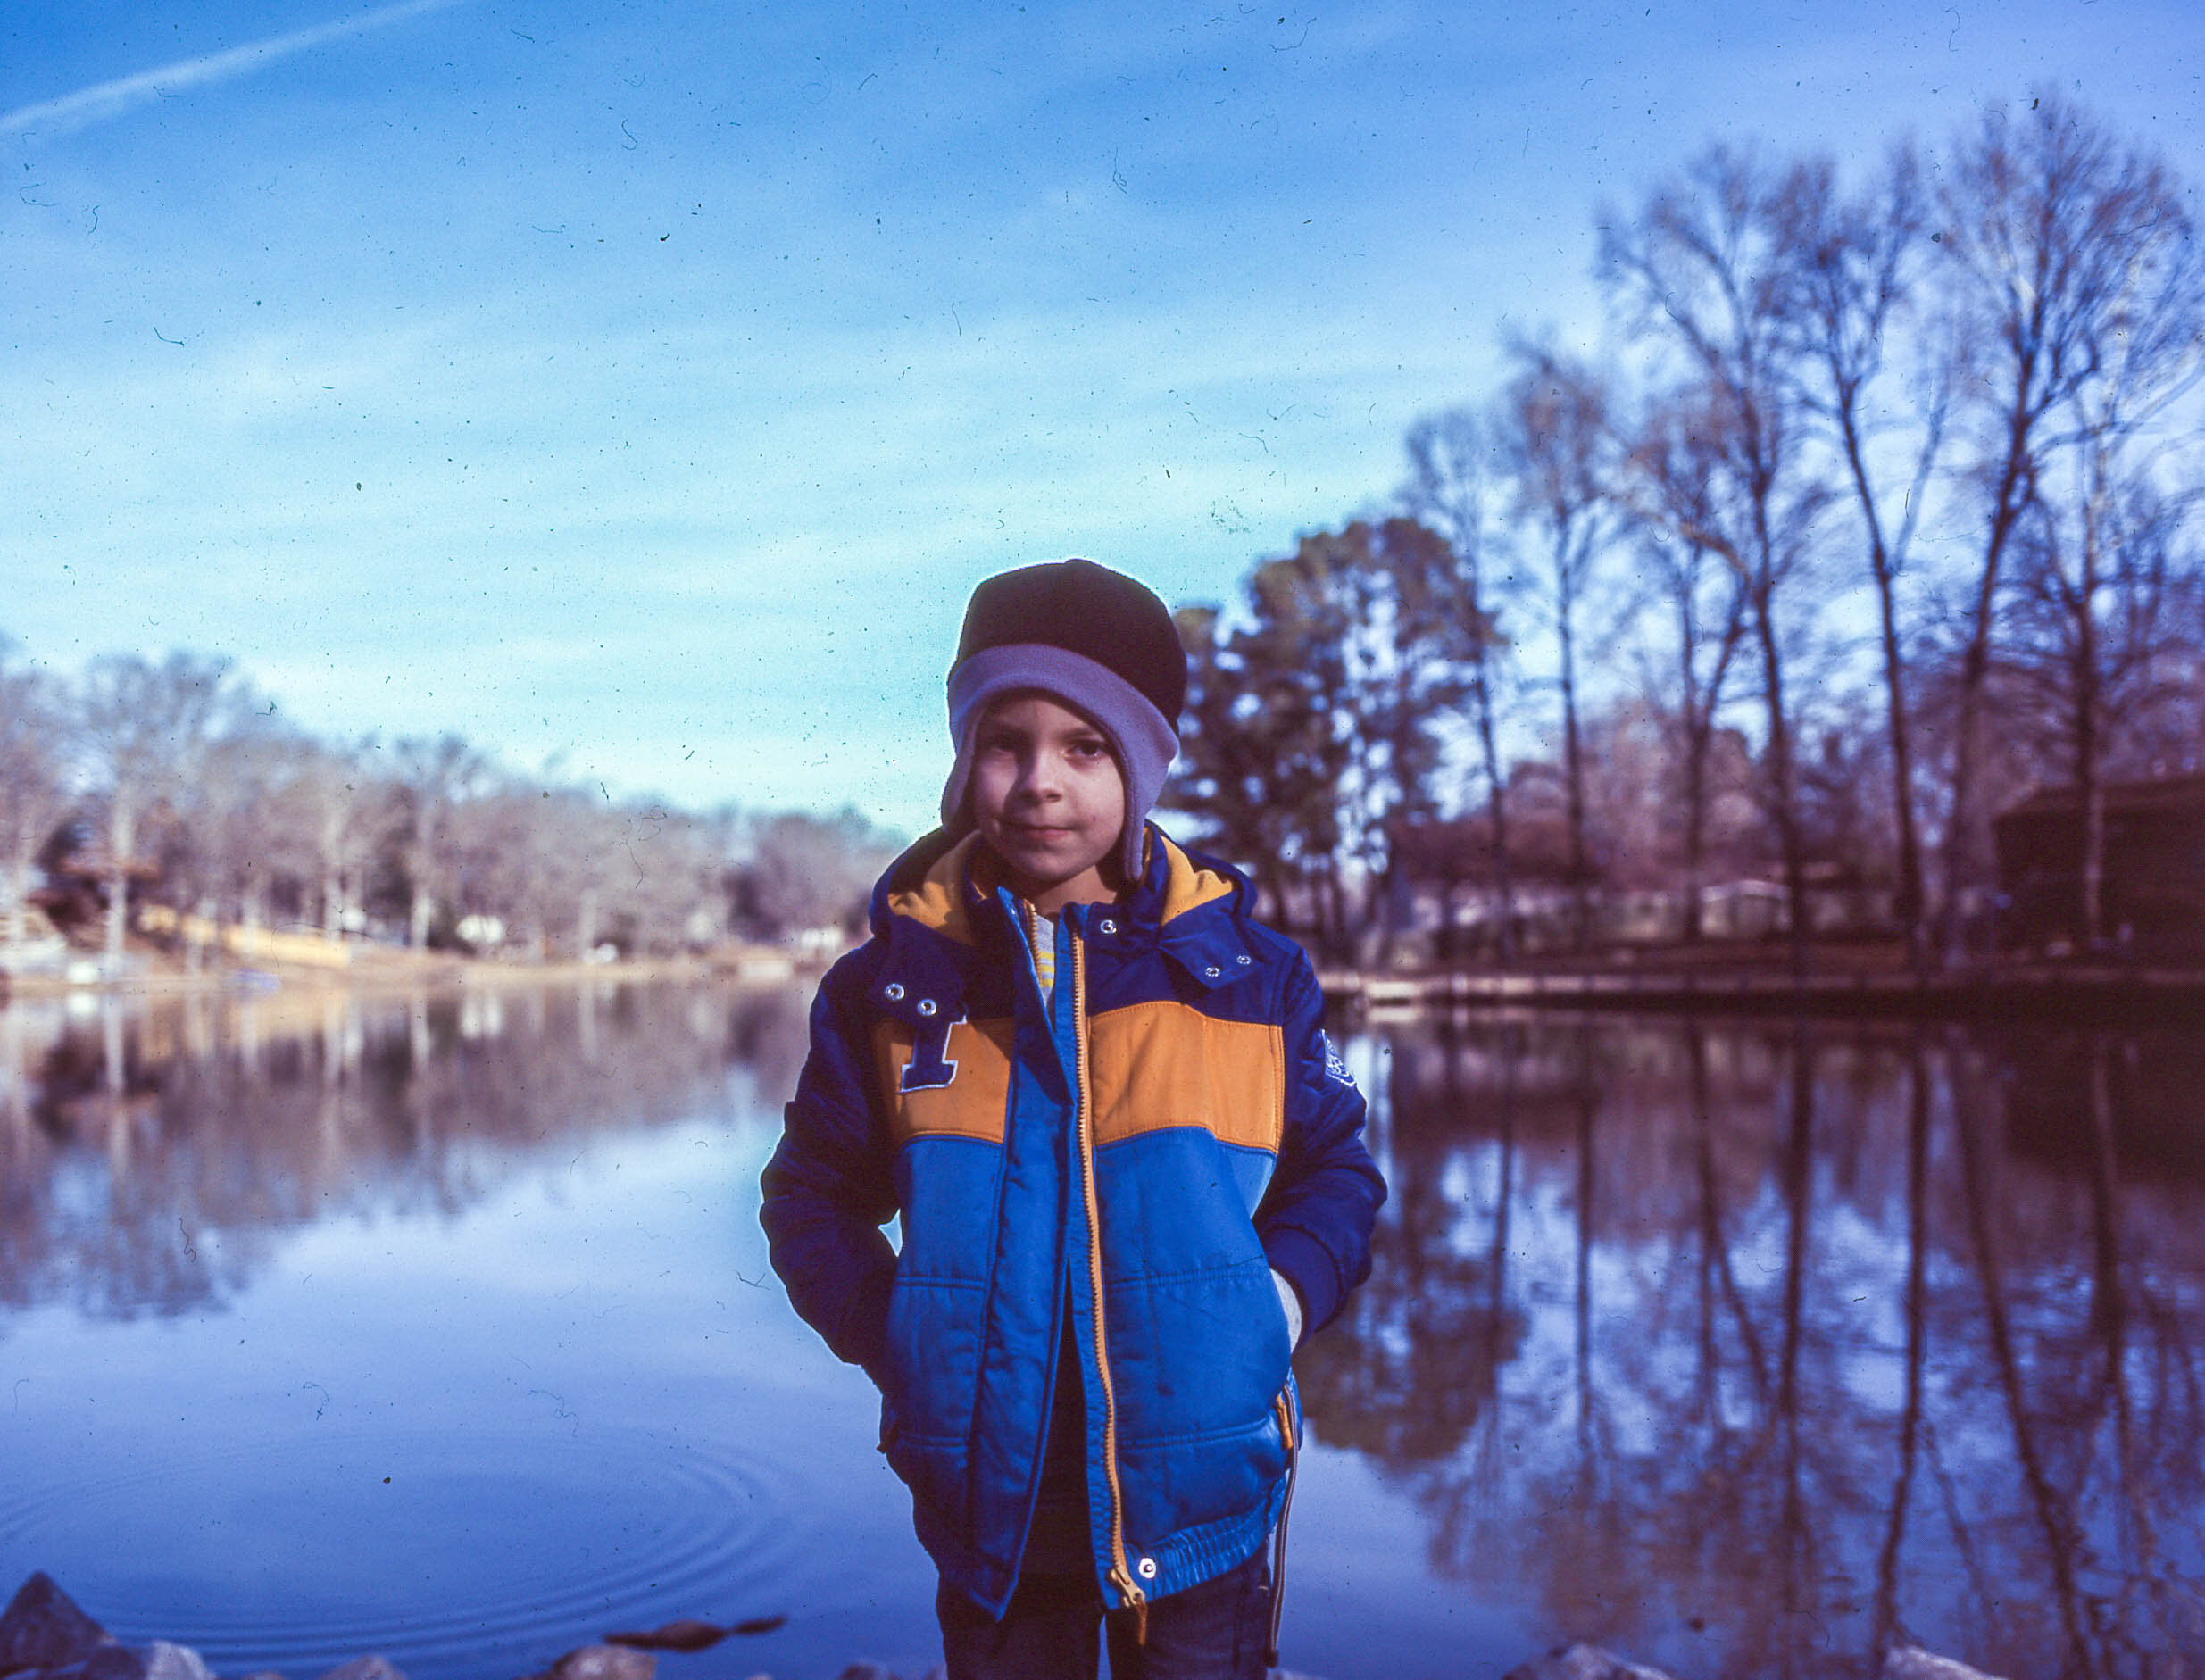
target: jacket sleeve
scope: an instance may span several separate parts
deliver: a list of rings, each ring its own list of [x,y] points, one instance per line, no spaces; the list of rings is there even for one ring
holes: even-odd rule
[[[1306,1336],[1335,1317],[1347,1296],[1369,1274],[1371,1229],[1387,1189],[1362,1140],[1365,1100],[1329,1048],[1322,1028],[1323,997],[1306,955],[1296,951],[1286,989],[1284,1027],[1286,1077],[1284,1133],[1277,1170],[1254,1222],[1270,1266],[1286,1278],[1302,1300]]]
[[[810,1048],[794,1100],[786,1106],[784,1135],[761,1176],[761,1222],[768,1236],[771,1262],[798,1314],[817,1330],[835,1353],[880,1380],[887,1302],[896,1260],[881,1227],[897,1211],[888,1150],[872,1097],[873,1079],[867,1068],[858,953],[836,964],[823,979],[810,1018]]]

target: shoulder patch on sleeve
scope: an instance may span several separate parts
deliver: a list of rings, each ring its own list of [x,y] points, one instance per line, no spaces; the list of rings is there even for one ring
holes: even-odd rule
[[[1358,1089],[1356,1083],[1328,1035],[1320,1030],[1319,1040],[1324,1057],[1325,1073],[1327,1078],[1350,1089]]]

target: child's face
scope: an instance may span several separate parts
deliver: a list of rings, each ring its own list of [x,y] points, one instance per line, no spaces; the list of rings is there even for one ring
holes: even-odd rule
[[[972,814],[981,835],[1011,872],[1012,885],[1041,911],[1053,912],[1065,903],[1103,901],[1114,896],[1106,877],[1106,862],[1117,850],[1124,826],[1126,794],[1121,772],[1104,735],[1078,713],[1044,694],[1027,692],[1006,696],[991,706],[977,729],[969,786]]]

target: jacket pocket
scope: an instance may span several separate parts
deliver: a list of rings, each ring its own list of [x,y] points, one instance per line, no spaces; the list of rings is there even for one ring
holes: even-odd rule
[[[1277,1411],[1269,1409],[1237,1428],[1194,1435],[1128,1443],[1120,1451],[1130,1534],[1152,1538],[1241,1518],[1262,1508],[1286,1470],[1287,1457]]]
[[[964,1438],[918,1436],[898,1428],[889,1438],[885,1448],[889,1465],[913,1497],[914,1519],[923,1543],[931,1547],[946,1540],[960,1545],[970,1544],[969,1504],[969,1452]]]
[[[886,1322],[884,1400],[897,1435],[928,1438],[962,1436],[969,1427],[977,1392],[980,1322],[985,1293],[979,1283],[965,1280],[900,1276],[891,1290]]]
[[[1286,1317],[1261,1252],[1235,1265],[1114,1281],[1108,1290],[1113,1358],[1146,1367],[1148,1379],[1123,1384],[1119,1398],[1121,1432],[1141,1441],[1204,1437],[1268,1426],[1272,1401],[1291,1371]]]

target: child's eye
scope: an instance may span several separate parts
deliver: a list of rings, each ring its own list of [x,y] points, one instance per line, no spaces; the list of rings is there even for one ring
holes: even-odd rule
[[[1097,737],[1075,741],[1071,744],[1070,751],[1074,756],[1090,759],[1105,755],[1108,750],[1107,744]]]

